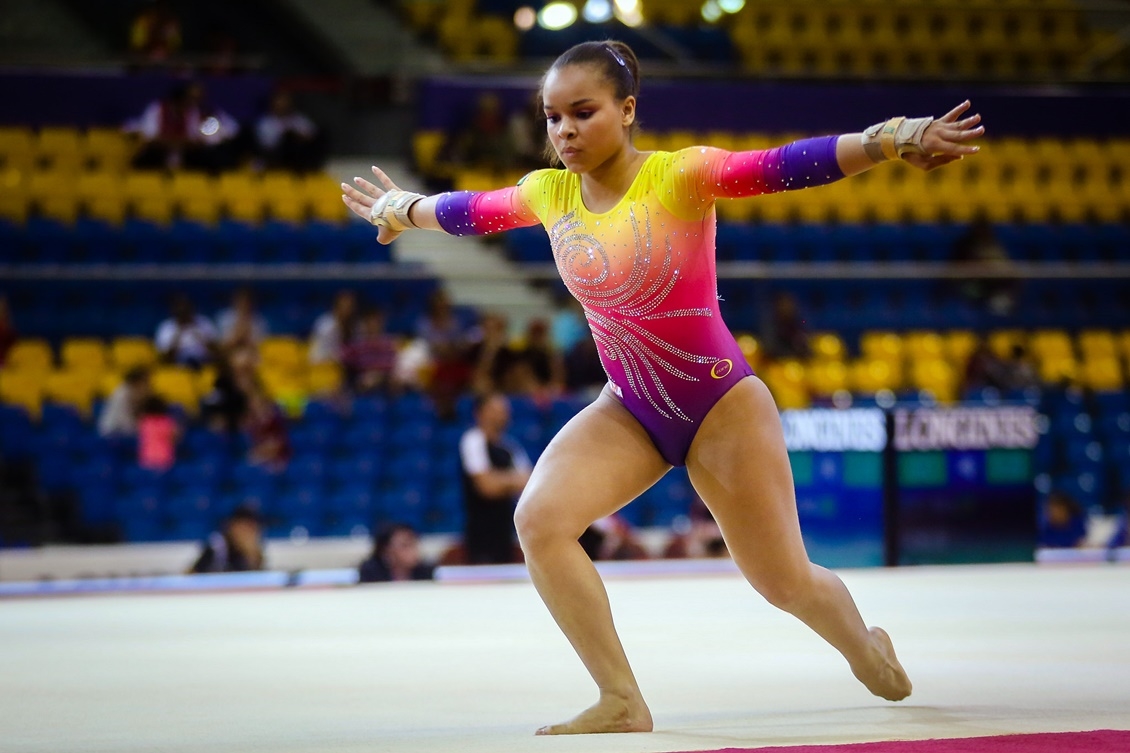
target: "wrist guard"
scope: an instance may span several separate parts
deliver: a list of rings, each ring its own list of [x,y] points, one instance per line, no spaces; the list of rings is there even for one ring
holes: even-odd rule
[[[923,135],[926,129],[933,121],[933,117],[915,118],[896,117],[868,128],[862,133],[862,144],[867,155],[876,163],[900,158],[907,153],[926,154],[921,144]]]
[[[378,199],[370,211],[370,223],[379,227],[385,227],[395,232],[401,232],[408,229],[418,229],[417,225],[409,219],[409,209],[418,201],[426,197],[422,194],[399,190],[394,190],[386,193]]]

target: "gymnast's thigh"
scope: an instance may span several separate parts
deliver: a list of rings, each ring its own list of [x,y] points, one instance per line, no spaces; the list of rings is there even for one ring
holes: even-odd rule
[[[518,504],[517,517],[520,535],[534,523],[543,531],[546,525],[578,538],[592,522],[615,512],[649,488],[670,469],[641,425],[606,388],[594,402],[582,410],[559,431],[537,462]]]
[[[686,460],[691,482],[716,519],[731,554],[746,576],[759,582],[764,578],[788,574],[801,576],[808,571],[808,559],[801,536],[791,470],[777,408],[767,388],[759,378],[752,376],[743,379],[733,386],[708,413],[693,441]]]

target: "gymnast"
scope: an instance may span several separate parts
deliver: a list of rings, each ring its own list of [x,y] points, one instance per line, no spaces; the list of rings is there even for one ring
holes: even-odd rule
[[[538,460],[515,512],[516,528],[534,586],[599,688],[598,702],[567,722],[540,728],[538,734],[651,731],[653,720],[617,635],[604,585],[577,539],[593,522],[617,511],[651,486],[673,466],[686,466],[693,486],[714,515],[732,557],[748,582],[771,604],[799,618],[843,655],[854,675],[873,694],[894,702],[909,696],[912,687],[885,630],[866,627],[848,590],[835,574],[810,562],[801,536],[790,469],[778,412],[766,385],[753,374],[720,316],[715,269],[715,200],[814,187],[899,159],[928,171],[978,151],[970,142],[984,133],[978,114],[963,118],[971,103],[963,102],[941,118],[893,118],[858,133],[801,140],[779,148],[735,153],[702,145],[673,152],[639,152],[632,143],[641,73],[635,53],[620,41],[581,43],[562,54],[545,73],[540,90],[548,137],[547,156],[565,168],[533,171],[512,187],[486,192],[452,192],[429,197],[399,189],[378,167],[372,168],[379,185],[360,178],[342,186],[347,207],[379,228],[378,241],[387,244],[405,230],[423,228],[459,235],[492,233],[541,223],[548,231],[555,263],[566,286],[582,305],[609,381],[600,395],[561,429]]]

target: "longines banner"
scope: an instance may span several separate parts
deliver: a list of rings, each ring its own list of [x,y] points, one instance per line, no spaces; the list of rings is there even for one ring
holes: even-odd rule
[[[895,410],[894,443],[896,450],[902,451],[1010,449],[1032,449],[1038,442],[1037,413],[1031,406],[989,408],[954,408],[903,410]]]
[[[787,449],[791,451],[840,452],[847,451],[882,452],[887,444],[887,433],[885,415],[881,409],[863,409],[825,410],[787,410],[782,412],[781,417]]]

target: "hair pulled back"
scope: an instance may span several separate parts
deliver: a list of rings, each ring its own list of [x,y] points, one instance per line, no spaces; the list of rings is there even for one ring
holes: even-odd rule
[[[614,40],[584,42],[573,46],[560,55],[545,73],[539,84],[537,99],[538,116],[544,118],[544,103],[543,94],[546,77],[555,70],[575,65],[592,66],[611,87],[617,100],[623,100],[630,96],[638,99],[640,83],[639,61],[631,47],[622,41]],[[557,166],[559,161],[551,142],[547,138],[545,156],[552,165]],[[638,128],[638,119],[630,126],[633,136]]]

